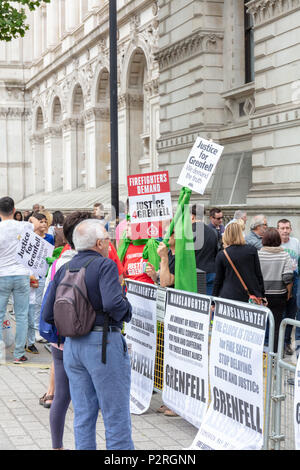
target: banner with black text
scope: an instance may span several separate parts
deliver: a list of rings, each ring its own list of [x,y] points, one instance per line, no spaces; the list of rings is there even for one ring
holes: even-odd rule
[[[132,317],[131,322],[125,324],[126,339],[131,362],[131,382],[130,405],[130,410],[132,414],[141,414],[147,411],[150,405],[153,391],[156,345],[156,309],[157,287],[153,285],[130,280],[126,281],[127,289],[127,297],[132,306]]]
[[[210,298],[206,296],[168,289],[164,330],[164,381],[162,397],[164,404],[195,426],[199,428],[208,405],[208,346],[210,311]]]
[[[261,450],[263,443],[263,428],[264,420],[263,397],[263,351],[268,309],[245,303],[221,299],[215,299],[215,309],[210,350],[210,363],[209,367],[210,377],[211,402],[191,449],[208,450]]]

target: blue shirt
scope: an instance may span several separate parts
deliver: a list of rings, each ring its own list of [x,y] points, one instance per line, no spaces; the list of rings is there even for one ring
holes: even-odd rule
[[[50,243],[50,244],[55,245],[54,238],[53,236],[47,233],[46,233],[44,237],[44,241],[45,240]]]
[[[119,280],[119,275],[117,265],[111,259],[107,258],[92,250],[86,250],[78,253],[69,263],[70,268],[79,268],[86,264],[90,259],[95,258],[87,267],[85,281],[89,299],[95,311],[101,311],[109,314],[110,318],[109,325],[116,326],[122,329],[123,323],[131,321],[132,311],[131,304],[123,295],[121,286]],[[57,287],[62,280],[65,274],[67,262],[56,273],[48,293],[43,312],[43,318],[47,323],[54,324],[53,309]],[[103,326],[104,322],[104,314],[99,314],[96,318],[95,326]]]

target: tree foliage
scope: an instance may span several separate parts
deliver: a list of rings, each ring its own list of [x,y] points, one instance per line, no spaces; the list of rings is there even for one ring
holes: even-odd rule
[[[25,23],[27,18],[25,8],[26,7],[31,11],[33,11],[40,6],[42,2],[50,3],[50,0],[0,0],[0,40],[5,41],[10,41],[15,38],[24,37],[25,33],[29,28],[29,25]]]

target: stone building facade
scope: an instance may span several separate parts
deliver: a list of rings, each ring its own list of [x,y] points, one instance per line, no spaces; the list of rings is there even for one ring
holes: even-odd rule
[[[197,136],[213,140],[224,146],[224,152],[204,197],[192,196],[202,201],[206,207],[219,205],[230,214],[236,207],[247,206],[249,214],[265,211],[271,223],[281,216],[289,216],[300,230],[300,160],[298,156],[300,139],[300,0],[118,0],[119,131],[120,184],[126,189],[126,175],[168,168],[174,200],[180,189],[176,183],[179,173]],[[12,195],[24,207],[29,204],[31,195],[45,195],[49,207],[58,193],[61,201],[68,194],[89,192],[97,197],[108,184],[110,172],[109,53],[108,0],[53,0],[28,16],[31,28],[25,39],[0,45],[0,138],[2,150],[0,154],[0,193]]]
[[[97,0],[51,0],[51,4],[44,4],[33,13],[28,14],[30,30],[25,39],[0,44],[0,132],[4,150],[0,157],[0,194],[10,194],[19,202],[31,195],[47,195],[51,207],[51,195],[59,192],[63,195],[77,190],[92,191],[109,182],[110,170],[109,33],[109,1]],[[119,136],[120,184],[125,186],[128,173],[143,173],[155,170],[158,164],[157,160],[156,141],[159,136],[159,77],[158,64],[155,58],[158,47],[158,7],[155,0],[119,0],[118,5],[118,58]]]

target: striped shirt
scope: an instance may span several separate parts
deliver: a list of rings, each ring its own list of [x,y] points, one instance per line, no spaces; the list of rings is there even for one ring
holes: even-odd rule
[[[290,256],[282,247],[263,247],[258,253],[259,258],[264,281],[265,291],[265,295],[284,294],[287,292],[287,285],[293,281],[293,268]]]

